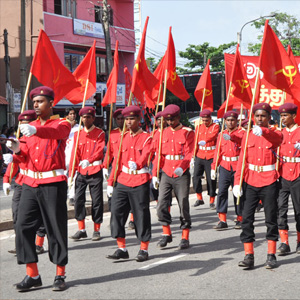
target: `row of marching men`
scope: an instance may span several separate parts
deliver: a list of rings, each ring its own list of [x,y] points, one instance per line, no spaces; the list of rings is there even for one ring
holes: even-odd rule
[[[79,113],[82,119],[83,128],[80,132],[76,154],[75,150],[77,142],[73,144],[69,169],[69,175],[75,170],[75,176],[70,176],[69,185],[75,187],[75,216],[78,222],[78,231],[70,238],[77,240],[87,236],[85,228],[85,189],[89,185],[92,201],[92,217],[94,224],[93,240],[100,240],[100,227],[103,220],[103,200],[102,191],[103,177],[107,179],[107,193],[111,200],[111,236],[117,240],[118,249],[106,258],[113,259],[128,259],[129,254],[126,248],[125,226],[130,210],[133,214],[136,234],[141,243],[136,259],[139,263],[148,259],[148,248],[151,237],[151,224],[149,207],[150,181],[158,191],[157,217],[163,228],[163,236],[156,246],[163,248],[172,242],[170,200],[173,190],[178,201],[182,234],[178,247],[182,250],[188,248],[191,223],[189,199],[190,175],[190,166],[194,166],[194,187],[198,198],[195,205],[203,203],[201,177],[206,172],[208,194],[210,195],[210,207],[214,208],[216,192],[216,166],[219,166],[219,190],[217,202],[217,210],[220,220],[215,229],[222,229],[227,226],[226,217],[228,202],[228,186],[233,185],[233,194],[241,199],[241,206],[236,206],[237,220],[242,226],[241,240],[244,244],[246,256],[238,265],[251,269],[254,265],[254,212],[259,200],[263,201],[267,227],[268,252],[266,264],[267,269],[276,267],[276,242],[278,238],[277,214],[279,210],[279,226],[282,243],[278,250],[282,255],[289,252],[287,216],[288,195],[292,195],[295,214],[297,234],[297,253],[300,253],[300,207],[299,194],[300,146],[299,129],[295,122],[297,106],[285,103],[280,109],[283,123],[286,127],[283,131],[275,130],[268,127],[272,108],[267,104],[256,104],[253,109],[255,126],[251,131],[246,145],[246,132],[237,128],[237,114],[232,111],[226,113],[224,117],[227,127],[221,137],[217,124],[212,123],[210,111],[205,110],[201,111],[202,124],[194,131],[180,123],[180,108],[175,105],[169,105],[155,117],[158,121],[162,116],[167,124],[162,133],[157,129],[152,137],[140,128],[141,110],[136,106],[130,106],[114,113],[115,120],[124,118],[127,130],[122,137],[120,126],[111,132],[110,141],[107,147],[106,157],[103,157],[105,142],[104,132],[94,125],[95,109],[88,107],[82,108]],[[49,244],[49,259],[58,266],[53,285],[54,292],[66,289],[65,276],[65,267],[68,261],[67,246],[67,187],[65,171],[65,150],[66,142],[71,130],[70,122],[52,115],[52,107],[54,96],[53,90],[47,87],[40,87],[31,91],[30,95],[38,118],[31,123],[19,125],[23,136],[20,140],[8,141],[7,145],[15,154],[4,157],[6,161],[22,165],[22,186],[16,228],[16,241],[17,259],[19,264],[26,264],[26,277],[15,286],[19,292],[43,285],[38,271],[35,238],[36,231],[43,224],[46,230]],[[277,149],[280,144],[281,169],[281,182],[275,165]],[[244,168],[243,189],[239,184],[241,168]],[[152,177],[149,168],[149,156],[153,157]],[[240,159],[247,148],[245,164]],[[111,174],[107,173],[112,159]],[[216,150],[220,146],[219,156]],[[75,132],[74,141],[78,138]]]

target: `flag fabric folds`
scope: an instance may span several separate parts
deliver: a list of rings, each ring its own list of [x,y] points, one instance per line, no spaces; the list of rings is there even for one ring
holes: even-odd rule
[[[55,94],[55,97],[53,105],[54,106],[70,91],[80,86],[72,74],[63,64],[57,55],[53,46],[49,38],[45,32],[41,29],[39,36],[33,59],[31,66],[30,72],[35,76],[40,83],[53,89]]]
[[[103,107],[109,104],[116,103],[117,93],[118,74],[119,68],[119,61],[118,46],[119,44],[118,39],[116,42],[114,56],[114,65],[107,82],[107,89],[104,97],[101,104]]]
[[[73,73],[74,76],[81,86],[73,90],[66,95],[67,99],[74,104],[77,104],[83,102],[84,94],[86,86],[87,80],[89,78],[87,90],[86,99],[90,98],[96,91],[96,60],[95,56],[96,48],[96,43],[95,39],[93,45],[90,49],[82,61]]]

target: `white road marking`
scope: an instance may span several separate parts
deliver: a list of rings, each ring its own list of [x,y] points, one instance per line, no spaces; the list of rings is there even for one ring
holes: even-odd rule
[[[157,266],[168,263],[175,260],[179,259],[187,255],[188,254],[181,254],[179,255],[178,255],[165,259],[143,267],[139,268],[139,270],[148,270]]]

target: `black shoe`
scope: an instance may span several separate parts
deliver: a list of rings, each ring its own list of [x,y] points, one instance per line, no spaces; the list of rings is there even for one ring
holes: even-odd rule
[[[236,223],[234,227],[236,229],[241,229],[242,228],[241,225],[242,223],[240,221],[236,221]]]
[[[8,250],[8,253],[15,254],[16,254],[16,249],[11,249],[13,250]]]
[[[135,225],[133,221],[129,221],[128,225],[128,229],[134,230],[135,229]]]
[[[74,206],[75,202],[76,201],[72,198],[69,199],[69,204],[70,206]]]
[[[36,245],[36,252],[38,255],[44,253],[45,251],[43,246]]]
[[[228,227],[228,226],[226,222],[219,221],[219,223],[215,226],[212,228],[218,231],[224,230],[229,228]]]
[[[111,255],[107,255],[106,258],[115,260],[122,259],[127,259],[129,258],[129,254],[127,250],[126,251],[120,250],[122,249],[118,249],[114,252],[115,253]]]
[[[77,231],[73,236],[69,237],[74,240],[78,240],[82,238],[87,238],[87,234],[86,231],[79,231],[81,230]]]
[[[90,240],[95,241],[99,241],[101,239],[100,234],[100,232],[96,231],[94,231],[92,237],[92,239]]]
[[[189,240],[183,239],[180,241],[179,247],[178,245],[178,250],[182,250],[190,248],[189,247]]]
[[[143,250],[139,250],[138,254],[135,259],[138,262],[142,262],[148,260],[149,254],[148,256],[148,251]]]
[[[161,240],[157,243],[157,247],[159,248],[163,248],[167,246],[167,243],[171,243],[172,241],[172,235],[164,235]]]
[[[266,262],[264,266],[268,269],[272,269],[277,267],[277,262],[275,254],[269,254],[268,253]]]
[[[211,210],[215,210],[216,209],[215,204],[216,203],[210,203],[210,208]]]
[[[202,200],[197,199],[193,206],[196,207],[202,205],[204,205],[204,201]]]
[[[254,255],[252,254],[247,254],[244,258],[244,260],[239,262],[238,265],[240,267],[242,267],[246,269],[253,269],[254,267]]]
[[[40,276],[36,279],[33,278],[27,275],[26,275],[24,279],[19,283],[15,284],[16,289],[20,292],[27,291],[32,288],[34,287],[38,287],[42,286],[41,276]]]
[[[52,288],[53,291],[64,291],[66,288],[66,284],[64,279],[67,277],[63,276],[55,276],[54,282]]]
[[[289,254],[291,252],[290,247],[290,246],[285,243],[281,243],[276,252],[277,252],[278,256],[283,256]]]

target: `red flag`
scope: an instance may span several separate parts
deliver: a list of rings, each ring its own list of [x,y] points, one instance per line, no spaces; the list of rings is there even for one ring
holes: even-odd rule
[[[124,69],[126,84],[126,93],[127,93],[127,83],[129,84],[128,95],[126,94],[126,97],[127,101],[126,106],[127,104],[129,99],[131,84],[132,86],[132,78],[130,73],[127,67],[125,65]],[[136,86],[135,91],[135,95],[134,95],[138,102],[141,102],[139,103],[144,104],[144,97],[143,93],[139,88],[139,86]]]
[[[227,111],[235,109],[240,110],[242,103],[234,97],[229,97],[228,108],[227,106]],[[218,110],[217,115],[218,118],[223,118],[224,112],[225,114],[226,102],[227,100],[223,102],[223,103]],[[251,105],[248,103],[243,103],[243,109],[250,109]]]
[[[208,61],[204,70],[199,80],[194,93],[195,97],[199,104],[201,108],[201,110],[204,109],[209,109],[213,112],[213,100],[212,85],[210,71],[209,66],[210,62],[209,58]],[[204,102],[203,100],[203,107],[201,107],[203,98],[203,94],[205,88]]]
[[[115,47],[114,60],[114,65],[112,70],[110,74],[106,86],[107,84],[107,89],[104,97],[101,104],[103,107],[109,104],[116,103],[117,93],[118,74],[119,68],[119,62],[118,47],[119,43],[117,39]]]
[[[133,71],[132,81],[132,85],[131,90],[134,95],[137,96],[139,92],[137,90],[138,88],[142,92],[147,91],[151,92],[153,88],[157,83],[157,79],[155,77],[149,70],[145,59],[145,43],[147,26],[149,18],[147,16],[143,32],[140,46],[135,65]]]
[[[296,99],[300,99],[300,75],[284,48],[282,44],[272,29],[268,24],[268,20],[266,20],[261,50],[259,64],[260,69],[263,73],[264,79],[277,88],[282,90],[291,95]],[[300,104],[300,100],[297,100],[297,103]]]
[[[55,94],[55,97],[53,105],[55,106],[69,91],[81,85],[77,81],[72,74],[63,64],[60,60],[56,53],[54,48],[49,38],[45,32],[41,29],[39,36],[32,63],[30,71],[37,79],[40,83],[53,89]]]
[[[125,82],[125,105],[127,106],[130,95],[130,90],[132,82],[131,74],[130,74],[128,69],[126,65],[124,66]]]
[[[237,45],[236,53],[232,71],[231,76],[231,89],[230,93],[229,98],[235,98],[235,100],[240,102],[246,105],[251,106],[252,98],[252,93],[250,83],[247,77],[246,73],[239,50],[239,45]]]
[[[89,79],[88,87],[87,90],[86,99],[90,98],[96,91],[96,60],[95,56],[96,48],[96,42],[95,39],[93,45],[85,56],[84,58],[73,73],[74,76],[81,85],[81,86],[73,90],[66,95],[67,99],[74,104],[77,104],[83,102],[84,94],[86,86],[87,79]]]

